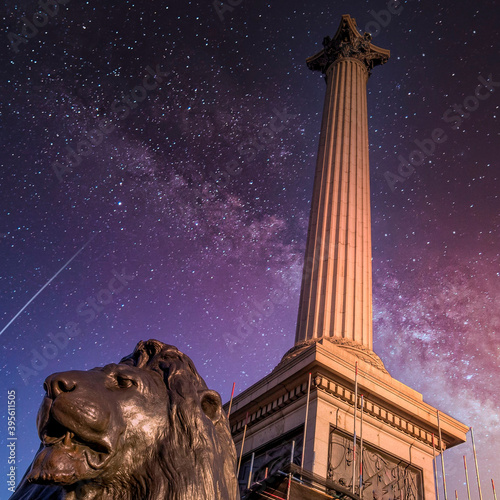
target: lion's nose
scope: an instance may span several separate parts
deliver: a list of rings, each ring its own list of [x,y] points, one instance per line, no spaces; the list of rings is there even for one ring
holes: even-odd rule
[[[57,373],[50,376],[45,380],[44,385],[44,389],[49,397],[53,399],[57,397],[59,394],[74,391],[77,385],[74,377],[72,377],[71,372],[63,372],[61,373]]]

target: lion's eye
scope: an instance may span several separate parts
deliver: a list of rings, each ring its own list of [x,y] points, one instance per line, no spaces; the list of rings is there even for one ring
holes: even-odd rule
[[[116,378],[117,384],[120,388],[128,388],[134,385],[134,383],[131,379],[125,378],[121,376],[117,376]]]

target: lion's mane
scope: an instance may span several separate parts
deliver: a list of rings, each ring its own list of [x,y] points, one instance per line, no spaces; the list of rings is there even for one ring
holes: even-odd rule
[[[64,499],[85,500],[238,500],[239,496],[235,472],[236,454],[227,419],[222,408],[220,397],[216,392],[209,390],[197,371],[191,359],[174,347],[155,340],[139,341],[133,353],[121,360],[119,365],[127,365],[137,369],[155,372],[161,376],[166,387],[165,400],[161,405],[166,413],[166,429],[156,429],[160,437],[148,451],[134,458],[134,466],[118,467],[115,473],[75,482],[71,484],[38,484],[30,478],[30,467],[11,500],[60,500]]]

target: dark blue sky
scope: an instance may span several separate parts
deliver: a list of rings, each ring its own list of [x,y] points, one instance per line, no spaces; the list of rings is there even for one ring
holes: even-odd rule
[[[38,447],[34,422],[45,376],[55,371],[89,368],[121,359],[140,339],[157,338],[188,353],[207,382],[227,400],[234,380],[238,393],[270,372],[293,344],[303,255],[325,85],[320,75],[307,70],[305,59],[320,50],[323,36],[333,36],[343,13],[356,17],[360,31],[374,30],[373,43],[392,51],[386,66],[375,68],[368,84],[372,209],[375,349],[393,376],[424,394],[424,400],[475,428],[485,499],[492,499],[490,477],[500,483],[498,383],[500,377],[498,335],[500,328],[499,154],[500,70],[498,63],[499,2],[411,1],[398,4],[398,15],[386,16],[387,1],[242,1],[219,13],[212,2],[106,2],[69,0],[45,19],[37,2],[6,2],[2,22],[1,107],[0,292],[0,331],[83,245],[87,245],[2,334],[2,387],[16,390],[19,478]],[[462,454],[473,464],[469,443],[446,453],[449,495],[456,489],[465,498]],[[5,443],[7,425],[5,401],[0,436]],[[400,167],[400,157],[414,161],[414,170]],[[24,16],[35,26],[22,29]]]

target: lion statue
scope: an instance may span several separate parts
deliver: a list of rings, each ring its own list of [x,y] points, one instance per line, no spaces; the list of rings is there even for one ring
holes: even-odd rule
[[[117,363],[86,371],[70,371],[53,374],[45,380],[44,387],[46,393],[37,416],[37,426],[41,444],[30,467],[10,500],[239,500],[236,473],[236,452],[219,394],[207,388],[190,358],[174,347],[155,340],[139,341],[133,353]]]

